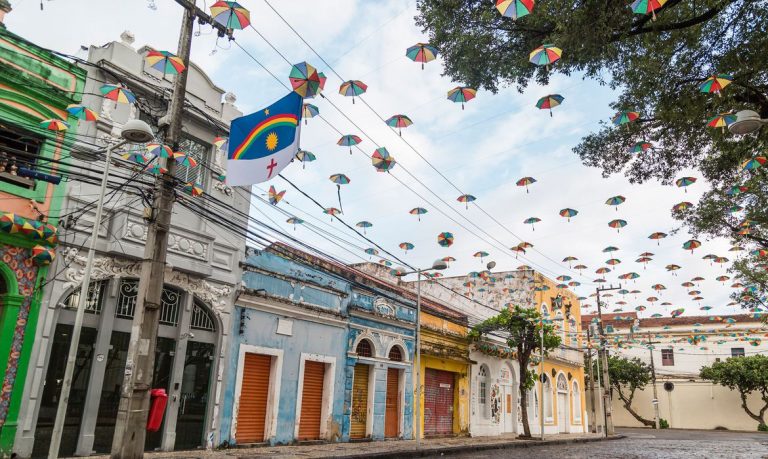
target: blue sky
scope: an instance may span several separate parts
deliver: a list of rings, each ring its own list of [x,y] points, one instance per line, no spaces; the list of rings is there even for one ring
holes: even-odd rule
[[[316,154],[319,159],[302,170],[300,163],[290,166],[283,174],[326,206],[338,207],[335,185],[327,179],[332,173],[345,173],[352,181],[341,189],[345,220],[350,224],[364,219],[375,223],[367,236],[414,266],[429,266],[434,259],[449,255],[458,259],[445,274],[453,277],[484,267],[472,253],[485,250],[503,271],[525,264],[532,265],[551,277],[567,273],[583,284],[575,291],[584,297],[594,291],[595,270],[612,256],[600,251],[609,244],[621,248],[612,255],[623,262],[605,278],[616,283],[618,274],[634,271],[642,276],[624,287],[643,291],[636,298],[627,295],[628,311],[638,305],[649,306],[644,316],[656,312],[666,315],[675,307],[686,307],[686,315],[698,313],[701,305],[714,306],[713,312],[735,313],[735,308],[726,306],[730,289],[713,278],[728,273],[700,257],[709,253],[734,258],[725,240],[708,241],[692,255],[680,248],[689,237],[685,229],[657,244],[646,237],[657,230],[669,233],[680,225],[670,218],[670,207],[681,200],[694,202],[705,186],[699,182],[688,191],[655,183],[630,186],[622,175],[603,179],[599,171],[582,166],[571,150],[581,138],[611,118],[612,90],[580,78],[555,75],[548,87],[531,86],[522,94],[509,87],[494,95],[483,90],[464,109],[445,99],[447,91],[459,84],[441,76],[440,59],[422,68],[404,57],[406,47],[427,39],[414,24],[415,1],[372,1],[277,2],[271,3],[344,79],[360,79],[370,86],[364,99],[383,118],[402,112],[412,118],[414,125],[404,130],[402,139],[381,122],[367,106],[338,95],[339,80],[261,0],[243,0],[257,29],[292,63],[306,60],[328,75],[324,99],[312,99],[328,122],[344,133],[363,136],[360,152],[335,145],[340,135],[317,117],[302,127],[301,147]],[[149,44],[158,49],[175,50],[181,9],[171,0],[156,0],[156,10],[146,1],[103,0],[97,3],[85,0],[48,0],[42,13],[36,0],[20,0],[6,21],[11,30],[42,45],[73,53],[79,45],[100,44],[117,39],[126,28],[136,35],[136,47]],[[238,107],[245,112],[262,108],[285,94],[284,88],[236,46],[215,38],[205,26],[193,43],[193,58],[219,86],[236,94]],[[278,190],[289,190],[280,207],[354,244],[335,245],[307,228],[292,229],[281,212],[256,202],[251,214],[277,222],[287,232],[347,262],[376,261],[361,250],[371,246],[330,218],[278,178],[273,182]],[[236,32],[237,41],[285,83],[291,66],[251,29]],[[458,188],[477,197],[477,203],[505,227],[499,225],[477,208],[455,202],[459,193],[403,142],[404,138]],[[399,163],[390,174],[375,172],[368,158],[377,146],[385,146]],[[539,97],[556,92],[566,97],[562,106],[554,108],[554,116],[533,106]],[[680,284],[696,275],[707,278],[698,288],[705,300],[696,304]],[[523,239],[536,245],[523,259],[516,259],[508,249]],[[450,249],[437,246],[436,237],[440,231],[452,231],[457,239]],[[568,254],[590,268],[579,274],[560,261]],[[603,204],[608,197],[620,194],[628,199],[618,210]],[[633,261],[645,250],[657,254],[647,268]],[[514,183],[525,175],[538,179],[528,193]],[[565,206],[581,212],[569,223],[557,213]],[[606,224],[617,217],[630,223],[618,233]],[[416,206],[429,209],[420,222],[407,211]],[[446,202],[441,201],[403,171],[403,166]],[[683,266],[673,277],[663,267],[671,262]],[[405,256],[398,243],[412,242],[416,247]],[[530,216],[543,220],[533,229],[522,221]],[[668,287],[660,296],[649,287],[658,282]],[[356,128],[331,106],[332,102],[362,129]],[[422,199],[398,182],[397,178],[427,199]],[[645,300],[651,295],[661,299],[653,305]],[[658,306],[668,300],[672,307]]]

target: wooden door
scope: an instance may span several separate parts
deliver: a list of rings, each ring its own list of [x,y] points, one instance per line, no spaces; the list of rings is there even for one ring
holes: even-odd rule
[[[454,373],[427,368],[425,373],[424,432],[425,435],[449,435],[453,433],[454,385]]]
[[[350,438],[365,438],[366,434],[367,421],[369,372],[370,368],[369,365],[357,363],[354,368],[352,395],[352,404],[350,430]]]
[[[325,369],[325,363],[312,361],[305,361],[301,408],[300,415],[298,440],[313,440],[320,439],[320,431],[322,407],[322,403]]]
[[[387,372],[386,398],[385,413],[385,438],[397,438],[399,433],[400,405],[399,382],[400,370],[393,368],[389,368]]]
[[[249,353],[245,353],[243,375],[237,418],[237,427],[235,435],[237,443],[256,443],[265,441],[265,428],[267,413],[268,394],[270,381],[271,361],[272,357],[268,355]]]

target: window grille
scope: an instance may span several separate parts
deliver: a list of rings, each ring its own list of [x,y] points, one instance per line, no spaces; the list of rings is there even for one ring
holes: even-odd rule
[[[88,295],[85,306],[85,312],[95,314],[100,314],[102,307],[104,292],[107,284],[106,280],[89,282]],[[80,293],[81,289],[78,288],[69,295],[65,301],[65,304],[68,309],[76,309],[79,303]]]
[[[34,169],[42,144],[42,140],[21,132],[7,129],[0,129],[0,181],[12,184],[23,188],[32,189],[35,187],[35,180],[28,178],[19,176],[18,173],[19,168]]]
[[[366,339],[364,339],[359,342],[357,346],[356,353],[361,357],[373,357],[372,348],[370,341]]]
[[[399,346],[393,346],[390,351],[388,356],[390,360],[399,362],[403,361],[403,358],[402,353]]]
[[[674,366],[674,356],[673,349],[662,349],[661,351],[662,363],[663,366]]]
[[[210,331],[215,331],[215,323],[209,311],[204,307],[196,302],[194,303],[192,314],[190,328],[194,329]]]
[[[742,346],[738,348],[731,348],[731,356],[734,357],[744,357],[745,355],[745,350]]]
[[[136,304],[138,295],[138,289],[139,281],[135,279],[122,279],[120,285],[117,304],[115,311],[115,317],[119,318],[130,319],[134,318]],[[175,326],[178,324],[181,292],[164,287],[161,298],[161,305],[159,323],[166,325]]]

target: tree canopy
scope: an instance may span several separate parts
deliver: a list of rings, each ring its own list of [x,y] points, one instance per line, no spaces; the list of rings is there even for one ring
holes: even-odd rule
[[[734,357],[702,368],[700,374],[702,378],[724,386],[739,392],[742,403],[742,407],[749,416],[757,422],[759,427],[767,425],[765,414],[768,409],[768,356],[760,355]],[[762,401],[762,406],[756,411],[747,404],[747,396],[752,393],[757,393]]]
[[[618,94],[611,107],[617,111],[638,111],[639,119],[618,128],[605,121],[599,131],[589,134],[573,149],[585,165],[600,168],[605,176],[622,172],[633,184],[655,179],[670,185],[684,170],[697,169],[711,188],[691,211],[674,214],[696,235],[725,236],[746,247],[741,257],[747,261],[733,265],[741,282],[758,282],[750,296],[737,291],[734,297],[748,307],[766,297],[765,273],[768,266],[768,257],[755,255],[757,249],[768,249],[765,196],[768,186],[764,169],[743,171],[742,162],[768,151],[768,126],[752,135],[736,136],[724,128],[707,128],[707,121],[718,114],[750,108],[768,119],[768,6],[764,0],[668,0],[653,16],[632,14],[628,0],[606,2],[562,0],[537,2],[532,13],[514,21],[498,13],[490,0],[419,0],[417,23],[429,34],[431,44],[438,48],[444,60],[444,74],[463,84],[496,92],[503,86],[515,86],[521,91],[533,81],[545,85],[553,74],[578,75],[612,86]],[[550,67],[536,67],[528,61],[530,51],[548,42],[562,49],[562,58]],[[717,94],[703,93],[698,88],[710,75],[729,74],[733,82]],[[654,145],[637,155],[629,148],[641,141]],[[746,267],[758,268],[763,277],[754,278]],[[748,231],[744,231],[744,222],[749,222]]]

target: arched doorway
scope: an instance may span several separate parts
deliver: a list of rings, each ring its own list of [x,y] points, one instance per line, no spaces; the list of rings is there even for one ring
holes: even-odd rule
[[[114,278],[92,282],[89,289],[86,308],[60,454],[65,456],[110,452],[123,380],[132,323],[138,295],[138,279]],[[166,285],[163,290],[157,337],[152,388],[164,388],[169,395],[169,402],[161,430],[147,434],[145,446],[147,451],[198,448],[204,445],[212,384],[212,377],[220,326],[216,317],[204,303],[189,293],[172,285]],[[72,328],[80,290],[67,292],[61,300],[50,350],[35,432],[34,458],[47,454]]]
[[[499,378],[502,403],[501,425],[503,432],[510,433],[515,432],[517,427],[518,389],[515,380],[515,376],[511,366],[507,363],[502,363]]]
[[[568,433],[570,429],[569,411],[568,383],[564,374],[560,373],[557,378],[556,382],[557,392],[558,431],[561,433]]]

